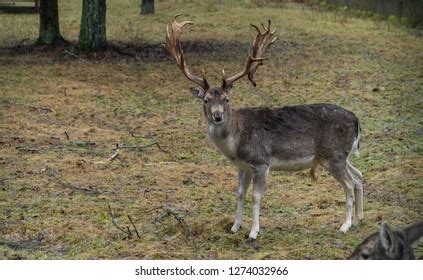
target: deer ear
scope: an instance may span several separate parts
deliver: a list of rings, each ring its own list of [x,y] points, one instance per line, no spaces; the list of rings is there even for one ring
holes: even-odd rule
[[[380,233],[380,237],[381,243],[383,247],[387,253],[393,252],[394,248],[394,236],[387,222],[385,220],[382,224],[381,230]]]
[[[198,88],[190,87],[191,94],[195,97],[202,99],[204,98],[205,92],[202,88]]]

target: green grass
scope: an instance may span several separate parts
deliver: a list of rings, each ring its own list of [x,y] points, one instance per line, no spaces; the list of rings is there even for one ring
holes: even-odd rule
[[[37,40],[38,16],[31,14],[0,14],[0,258],[13,259],[209,259],[341,259],[347,257],[361,240],[378,229],[381,221],[386,220],[395,227],[401,227],[423,218],[422,137],[423,40],[413,30],[398,24],[362,17],[342,16],[336,11],[314,10],[295,4],[273,5],[267,8],[246,1],[157,1],[155,16],[139,16],[139,0],[108,1],[107,36],[112,45],[135,52],[135,58],[110,51],[96,56],[81,53],[72,47],[66,49],[35,48],[28,46]],[[166,58],[159,45],[164,39],[166,23],[179,11],[196,23],[184,34],[189,62],[195,72],[205,68],[211,81],[218,84],[222,67],[228,74],[237,71],[244,65],[245,55],[254,33],[249,24],[271,20],[278,29],[279,40],[269,50],[266,63],[257,73],[258,88],[254,88],[244,80],[236,83],[231,101],[234,107],[251,106],[278,106],[320,102],[335,103],[355,112],[362,124],[361,157],[352,160],[364,175],[365,201],[365,221],[344,235],[336,232],[344,219],[344,194],[341,186],[321,168],[318,183],[313,185],[305,172],[290,173],[276,172],[271,173],[261,212],[261,230],[256,248],[249,246],[245,240],[251,223],[251,201],[249,192],[244,226],[237,235],[228,233],[234,216],[236,203],[236,170],[206,139],[201,103],[190,96],[188,83],[172,60]],[[81,7],[80,1],[59,1],[61,30],[64,37],[75,44],[78,36]],[[158,141],[163,151],[154,146],[141,150],[121,149],[118,158],[108,163],[98,163],[110,157],[116,144],[144,145]],[[132,217],[141,237],[129,238],[112,224],[108,204],[113,209],[116,223],[122,228],[131,227],[127,214]],[[34,109],[24,105],[52,108],[53,112]],[[73,51],[80,59],[66,55],[65,50]],[[421,244],[416,251],[420,257],[423,253]],[[25,47],[9,49],[20,43]]]

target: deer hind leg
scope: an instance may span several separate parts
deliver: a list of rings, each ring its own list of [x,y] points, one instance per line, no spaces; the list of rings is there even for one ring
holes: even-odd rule
[[[252,176],[250,172],[246,172],[241,170],[239,170],[238,174],[239,182],[238,195],[237,210],[236,214],[235,221],[231,229],[232,232],[237,232],[240,228],[242,224],[243,218],[243,212],[245,203],[245,199],[247,191],[251,182]]]
[[[355,214],[354,218],[353,223],[355,226],[359,224],[359,222],[363,219],[364,215],[363,210],[363,191],[362,180],[362,176],[361,172],[357,169],[348,161],[347,162],[347,167],[353,178],[354,185],[355,207]]]
[[[260,204],[263,193],[264,195],[266,181],[269,170],[267,166],[266,168],[261,168],[257,170],[254,170],[253,179],[253,195],[252,199],[253,203],[252,210],[253,210],[252,225],[251,230],[249,236],[250,239],[256,239],[260,228],[259,224],[259,220]]]
[[[352,210],[354,195],[354,180],[352,175],[347,166],[346,161],[342,161],[344,162],[330,163],[325,165],[330,173],[339,181],[344,188],[346,199],[346,217],[345,221],[339,230],[344,233],[348,231],[352,224]]]

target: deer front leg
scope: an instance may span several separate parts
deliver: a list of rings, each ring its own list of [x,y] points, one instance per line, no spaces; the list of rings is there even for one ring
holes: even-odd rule
[[[252,177],[251,172],[247,172],[240,170],[239,169],[238,176],[239,181],[238,196],[237,210],[236,214],[235,221],[231,229],[232,232],[237,232],[240,228],[242,224],[243,218],[243,212],[245,203],[245,199],[248,188],[251,182]]]
[[[260,202],[263,194],[265,190],[265,186],[269,168],[267,167],[255,171],[253,175],[253,206],[252,208],[253,212],[253,216],[252,227],[249,236],[250,239],[256,239],[259,231],[259,222]]]

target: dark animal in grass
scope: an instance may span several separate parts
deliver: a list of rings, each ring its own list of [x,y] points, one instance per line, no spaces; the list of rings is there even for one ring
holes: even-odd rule
[[[423,234],[423,221],[419,221],[404,229],[405,230],[392,231],[387,222],[383,222],[380,231],[373,234],[366,238],[356,249],[349,259],[356,260],[410,260],[415,259],[413,251],[412,244],[420,238]]]

